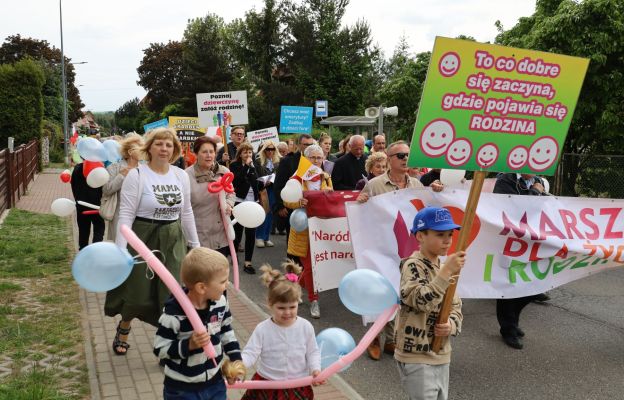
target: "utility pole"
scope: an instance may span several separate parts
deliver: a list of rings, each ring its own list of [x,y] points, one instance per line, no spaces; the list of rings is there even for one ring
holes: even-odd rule
[[[67,89],[64,54],[63,41],[62,13],[62,0],[59,0],[60,29],[61,43],[61,59],[63,94],[63,119],[64,141],[64,145],[65,163],[68,167],[70,165],[69,154],[69,139],[68,124],[67,101]]]

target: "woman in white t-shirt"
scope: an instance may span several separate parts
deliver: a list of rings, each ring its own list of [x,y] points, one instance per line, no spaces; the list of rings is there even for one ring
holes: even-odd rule
[[[116,244],[124,249],[128,246],[125,238],[118,231],[122,225],[130,226],[140,239],[152,250],[158,250],[162,255],[163,263],[175,278],[179,279],[180,264],[189,247],[198,247],[199,243],[191,203],[189,176],[182,170],[169,164],[178,159],[181,151],[181,145],[174,130],[170,128],[157,128],[146,135],[145,143],[141,150],[148,162],[129,172],[124,180],[119,197],[120,208]],[[137,318],[152,325],[156,326],[164,304],[170,293],[166,285],[145,266],[140,264],[134,266],[131,274],[123,284],[107,293],[105,305],[105,314],[112,317],[121,314],[121,320],[118,325],[113,345],[113,351],[119,355],[126,355],[129,345],[127,341],[132,319]],[[134,249],[128,248],[131,254],[136,255]]]

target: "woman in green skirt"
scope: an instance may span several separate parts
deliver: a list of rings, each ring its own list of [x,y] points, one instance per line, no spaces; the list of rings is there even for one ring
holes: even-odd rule
[[[130,226],[140,239],[152,250],[158,250],[165,266],[175,278],[179,279],[180,264],[188,249],[199,245],[191,203],[189,177],[183,170],[169,164],[178,158],[181,152],[181,145],[174,130],[170,128],[159,128],[150,132],[147,136],[142,150],[148,162],[130,171],[124,180],[119,199],[120,206],[118,227],[125,225]],[[134,266],[130,276],[122,285],[106,293],[105,314],[112,317],[121,314],[113,344],[113,351],[119,355],[125,355],[129,347],[127,341],[133,319],[137,318],[152,325],[156,326],[166,300],[171,295],[165,284],[143,263]],[[125,238],[118,231],[115,244],[125,249],[127,245]],[[131,254],[136,255],[134,249],[128,248]]]

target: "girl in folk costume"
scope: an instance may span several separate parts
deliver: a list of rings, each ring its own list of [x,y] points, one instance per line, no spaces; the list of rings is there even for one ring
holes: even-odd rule
[[[297,316],[298,305],[301,294],[301,289],[297,282],[300,268],[294,261],[289,260],[281,265],[287,273],[283,274],[266,264],[261,267],[263,283],[269,288],[268,305],[271,311],[271,317],[257,325],[242,353],[243,362],[246,368],[257,366],[253,380],[284,380],[302,378],[311,375],[315,377],[321,372],[320,353],[316,342],[314,328],[310,322]],[[287,389],[248,389],[241,400],[267,399],[280,400],[314,399],[313,387],[309,386]]]
[[[292,258],[298,261],[303,267],[303,272],[300,284],[307,290],[310,303],[310,313],[313,318],[320,318],[320,308],[318,302],[318,293],[314,291],[313,279],[309,249],[309,234],[308,229],[298,232],[291,226],[289,236],[287,254]],[[302,184],[303,191],[320,190],[332,191],[333,187],[330,175],[322,170],[324,155],[322,148],[317,145],[311,145],[306,148],[304,155],[301,159],[298,171],[292,179],[298,179]],[[284,202],[285,206],[292,209],[302,208],[307,206],[307,199],[303,198],[297,203]]]

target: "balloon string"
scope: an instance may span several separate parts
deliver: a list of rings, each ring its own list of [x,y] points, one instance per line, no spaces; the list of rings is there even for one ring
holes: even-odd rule
[[[145,275],[145,276],[148,280],[152,280],[155,276],[155,273],[149,265],[149,264],[146,260],[140,261],[135,261],[143,258],[139,255],[136,255],[132,258],[135,260],[134,265],[142,264],[146,264]],[[158,253],[161,255],[163,265],[166,261],[166,257],[164,253],[163,254],[160,250],[154,249],[156,250],[151,250],[152,254]]]

